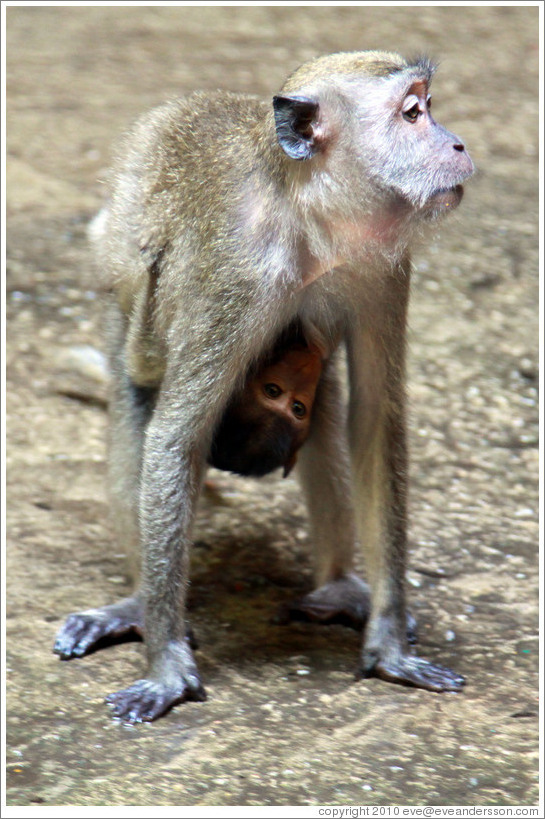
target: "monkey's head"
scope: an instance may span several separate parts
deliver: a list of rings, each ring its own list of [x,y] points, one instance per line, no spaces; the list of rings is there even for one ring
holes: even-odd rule
[[[456,208],[462,197],[462,182],[474,172],[474,166],[461,140],[436,122],[431,115],[430,84],[435,68],[427,59],[408,61],[394,53],[369,51],[337,54],[319,58],[303,65],[289,77],[280,94],[273,99],[277,140],[285,154],[300,165],[299,177],[307,206],[346,213],[349,206],[356,217],[376,212],[377,204],[387,212],[392,209],[426,219],[438,217]],[[313,167],[321,170],[320,174],[311,172]]]
[[[261,369],[256,375],[248,380],[243,390],[229,406],[214,437],[209,462],[215,467],[242,475],[260,477],[280,467],[284,467],[284,476],[288,475],[295,463],[298,451],[308,437],[312,410],[317,386],[322,370],[322,358],[316,346],[294,345]]]

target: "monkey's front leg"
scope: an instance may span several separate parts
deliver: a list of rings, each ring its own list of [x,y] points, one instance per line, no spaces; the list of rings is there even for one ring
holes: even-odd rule
[[[185,621],[185,598],[188,581],[189,541],[196,502],[201,480],[202,460],[194,418],[186,406],[184,429],[179,427],[183,411],[169,402],[167,387],[165,399],[160,397],[147,431],[144,453],[140,495],[140,514],[143,561],[142,593],[145,601],[144,636],[148,660],[147,677],[106,698],[116,716],[131,722],[155,719],[174,705],[186,699],[204,700],[205,696],[191,649]]]
[[[371,589],[371,610],[364,637],[361,662],[361,676],[378,676],[386,680],[437,691],[457,691],[464,685],[464,679],[449,669],[434,665],[410,652],[407,641],[405,593],[406,543],[406,501],[407,459],[405,426],[404,323],[403,294],[390,293],[391,303],[383,308],[380,330],[372,327],[360,328],[351,335],[348,346],[351,389],[349,424],[355,492],[355,506],[360,537],[364,550]],[[393,283],[403,289],[400,280]]]

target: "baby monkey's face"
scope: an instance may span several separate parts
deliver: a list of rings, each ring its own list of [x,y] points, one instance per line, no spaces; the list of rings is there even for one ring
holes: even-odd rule
[[[308,432],[317,386],[322,370],[322,358],[316,347],[309,346],[291,349],[278,361],[264,368],[250,384],[254,400],[263,409],[285,417],[298,431],[298,437],[305,438]]]

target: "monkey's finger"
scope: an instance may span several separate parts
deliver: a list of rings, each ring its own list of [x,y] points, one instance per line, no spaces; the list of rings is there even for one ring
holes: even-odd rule
[[[82,656],[102,637],[111,632],[112,623],[102,622],[91,614],[71,614],[58,634],[52,651],[59,656],[62,661]]]

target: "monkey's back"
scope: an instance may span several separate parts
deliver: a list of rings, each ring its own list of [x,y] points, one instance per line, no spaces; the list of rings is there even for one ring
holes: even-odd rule
[[[203,257],[202,248],[222,246],[226,250],[233,241],[237,243],[240,256],[241,229],[244,200],[256,186],[278,187],[273,174],[263,178],[263,153],[270,154],[273,149],[274,121],[270,106],[257,97],[226,92],[197,93],[169,101],[143,115],[124,136],[116,153],[109,180],[110,199],[105,227],[106,250],[102,267],[113,289],[118,291],[123,305],[128,303],[123,291],[138,289],[138,280],[144,280],[156,259],[165,254],[183,259]]]

